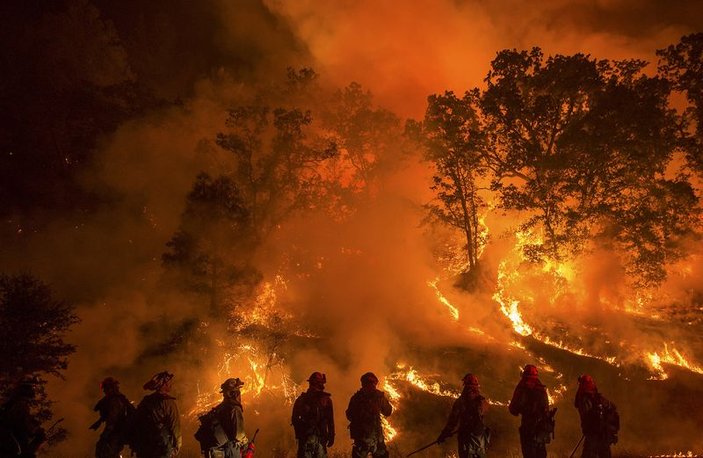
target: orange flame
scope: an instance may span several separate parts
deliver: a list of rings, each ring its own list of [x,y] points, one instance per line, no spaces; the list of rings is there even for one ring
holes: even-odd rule
[[[438,288],[437,285],[440,279],[437,277],[433,280],[428,280],[427,285],[431,287],[434,291],[438,300],[444,305],[445,305],[454,320],[457,321],[459,318],[459,310],[449,302],[449,301],[441,292]]]
[[[398,431],[392,426],[390,422],[387,418],[382,416],[381,419],[381,424],[384,434],[384,438],[386,442],[390,442],[394,440],[398,435]]]
[[[288,404],[292,404],[299,391],[299,386],[292,381],[287,369],[274,350],[262,348],[256,338],[238,339],[231,342],[220,340],[216,341],[222,350],[221,360],[215,372],[209,375],[207,384],[211,384],[211,389],[203,389],[200,380],[197,385],[197,391],[194,408],[188,414],[193,416],[208,410],[220,401],[219,385],[223,379],[237,376],[243,380],[242,395],[249,395],[255,400],[266,393],[282,396]],[[257,296],[249,303],[249,309],[237,310],[237,331],[254,325],[264,329],[275,329],[283,323],[290,323],[293,316],[279,309],[277,304],[279,293],[287,288],[285,280],[279,275],[271,282],[263,282]],[[297,335],[310,335],[303,330],[292,328],[290,331]]]
[[[695,364],[690,362],[675,348],[670,349],[666,343],[664,345],[664,351],[660,353],[658,352],[647,353],[645,361],[649,363],[650,368],[655,371],[655,378],[661,380],[667,379],[668,375],[664,369],[663,364],[667,364],[677,366],[699,374],[703,374],[703,368]]]

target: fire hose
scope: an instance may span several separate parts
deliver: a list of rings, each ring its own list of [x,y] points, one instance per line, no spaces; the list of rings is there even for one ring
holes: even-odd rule
[[[425,450],[437,444],[441,443],[441,441],[437,440],[434,441],[406,455],[406,458]],[[453,436],[459,431],[455,431],[450,434],[447,438]]]
[[[585,437],[583,434],[581,438],[572,452],[569,458],[573,458],[574,455],[578,449]]]

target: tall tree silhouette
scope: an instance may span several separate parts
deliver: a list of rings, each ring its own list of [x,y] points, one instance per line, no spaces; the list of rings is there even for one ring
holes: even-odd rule
[[[678,43],[657,51],[659,58],[659,73],[671,81],[675,90],[685,94],[688,103],[683,112],[679,131],[683,148],[692,167],[699,173],[703,172],[703,33],[697,33],[683,36]]]
[[[234,165],[231,176],[240,192],[243,204],[250,217],[250,225],[256,240],[260,241],[295,211],[312,207],[323,193],[324,177],[320,166],[323,162],[337,156],[336,144],[313,129],[313,110],[296,106],[296,102],[311,91],[316,79],[314,72],[306,69],[299,72],[290,72],[283,92],[286,97],[280,101],[257,98],[254,103],[232,107],[228,113],[227,130],[217,135],[217,144],[233,155]]]
[[[452,91],[428,97],[428,104],[423,123],[415,127],[422,130],[421,137],[426,148],[425,159],[434,164],[434,171],[432,189],[435,193],[436,199],[427,206],[431,215],[440,221],[460,230],[464,238],[467,263],[467,271],[472,271],[478,266],[480,250],[486,244],[486,237],[480,223],[481,212],[486,208],[486,202],[479,192],[488,171],[484,155],[485,149],[485,133],[481,126],[480,113],[477,107],[479,92],[473,91],[464,95],[460,100]]]
[[[680,246],[674,242],[690,231],[695,217],[696,202],[691,186],[683,176],[668,177],[665,173],[676,147],[675,120],[668,106],[669,86],[666,80],[645,75],[642,70],[647,63],[638,60],[620,61],[597,60],[585,55],[543,57],[541,50],[535,48],[530,51],[502,51],[492,63],[481,105],[486,131],[492,133],[485,153],[495,173],[494,188],[500,192],[503,207],[531,213],[523,227],[544,232],[543,240],[525,248],[535,260],[545,256],[560,258],[582,250],[585,244],[612,246],[625,257],[627,268],[639,284],[660,282],[665,276],[664,264],[680,255]]]
[[[345,88],[335,91],[321,103],[319,118],[324,129],[337,146],[338,155],[333,162],[336,169],[328,184],[333,187],[332,194],[339,197],[344,205],[353,206],[356,199],[362,196],[371,197],[377,190],[377,180],[382,173],[388,170],[393,159],[397,159],[402,152],[403,140],[400,120],[393,112],[374,105],[372,94],[357,83],[351,83]]]
[[[55,298],[50,288],[35,277],[26,274],[13,276],[2,274],[0,278],[0,331],[3,337],[0,341],[0,391],[4,396],[20,381],[33,380],[36,385],[37,396],[34,402],[37,418],[43,422],[52,419],[51,401],[44,390],[47,375],[62,377],[62,372],[68,367],[68,358],[75,350],[75,346],[64,341],[65,336],[71,327],[79,321],[72,306]],[[59,430],[53,439],[60,439],[66,431]]]
[[[250,284],[258,275],[248,261],[253,241],[250,214],[233,180],[226,175],[213,178],[206,174],[200,174],[186,200],[186,207],[182,216],[180,226],[167,245],[169,249],[162,257],[163,263],[182,288],[208,297],[212,314],[220,312],[222,307],[231,304],[223,303],[225,290],[237,284]]]
[[[538,47],[528,51],[504,50],[492,61],[484,90],[475,89],[460,99],[450,93],[430,98],[424,129],[424,138],[438,171],[434,186],[443,205],[444,220],[468,233],[461,224],[476,231],[469,223],[482,201],[471,200],[476,178],[485,176],[490,180],[496,205],[523,215],[520,230],[532,232],[531,242],[522,246],[528,258],[534,261],[566,258],[596,247],[606,248],[620,255],[634,282],[643,286],[663,281],[666,264],[682,255],[681,240],[694,231],[698,212],[697,198],[686,176],[667,171],[678,142],[676,117],[668,105],[671,84],[664,78],[648,76],[641,71],[647,63],[635,60],[617,61],[597,60],[584,54],[545,56]]]

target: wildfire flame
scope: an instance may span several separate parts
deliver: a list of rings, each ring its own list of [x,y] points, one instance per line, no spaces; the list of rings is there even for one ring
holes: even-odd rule
[[[524,321],[518,307],[520,303],[516,300],[510,301],[510,306],[507,306],[497,294],[493,296],[499,303],[501,307],[501,311],[511,322],[515,332],[523,336],[529,336],[533,334],[533,329]]]
[[[561,384],[552,390],[547,389],[547,393],[549,405],[553,406],[555,404],[563,398],[567,390],[567,385]]]
[[[663,352],[654,352],[646,354],[647,360],[650,366],[656,373],[656,378],[660,380],[668,379],[668,375],[665,370],[662,364],[664,363],[684,368],[699,374],[703,374],[703,368],[695,364],[690,362],[675,348],[669,349],[668,345],[665,343]]]
[[[227,340],[219,340],[218,344],[221,349],[221,359],[216,371],[209,376],[210,389],[201,389],[202,382],[198,382],[195,405],[188,415],[194,416],[210,409],[220,401],[219,385],[225,378],[236,377],[243,379],[242,395],[250,395],[254,400],[267,393],[282,396],[287,404],[292,404],[299,391],[299,386],[293,382],[283,361],[272,346],[264,347],[259,337],[238,337],[237,339]],[[237,322],[234,330],[239,332],[251,327],[267,330],[277,329],[283,323],[290,323],[292,316],[281,310],[277,305],[280,291],[287,288],[286,281],[279,275],[271,282],[263,282],[258,295],[251,302],[248,309],[244,307],[236,312]],[[292,334],[310,336],[304,330],[293,327],[289,330]]]
[[[461,390],[449,388],[443,388],[439,382],[434,382],[428,381],[428,377],[420,375],[418,371],[412,367],[406,367],[403,363],[396,364],[396,371],[388,375],[385,382],[384,387],[387,393],[393,393],[388,395],[395,403],[401,399],[401,395],[390,381],[400,381],[408,383],[421,391],[440,397],[458,398],[461,394]],[[507,402],[496,401],[488,398],[489,405],[507,406]]]
[[[520,300],[508,293],[514,285],[520,285],[521,280],[517,267],[526,261],[521,252],[526,243],[542,243],[540,238],[526,231],[518,231],[516,235],[517,243],[513,250],[513,255],[502,261],[499,265],[497,277],[497,286],[493,298],[499,306],[502,313],[508,320],[516,334],[534,339],[546,345],[581,356],[601,360],[615,367],[621,367],[624,362],[614,355],[598,354],[568,343],[562,339],[556,339],[537,329],[526,321],[520,309]],[[669,378],[663,364],[673,365],[703,375],[703,367],[691,361],[675,348],[665,345],[663,351],[640,350],[640,359],[654,374],[652,378],[661,380]],[[571,263],[548,260],[542,264],[541,271],[555,278],[551,285],[555,289],[550,302],[573,283],[577,270]],[[645,306],[653,297],[651,291],[639,291],[632,300],[626,301],[625,308],[626,313],[642,315]],[[521,344],[511,344],[526,349]],[[528,295],[525,299],[532,300]],[[626,346],[624,341],[621,346]]]
[[[449,302],[449,301],[441,292],[438,288],[437,285],[440,279],[437,277],[433,280],[427,281],[427,285],[431,287],[434,291],[438,300],[444,305],[445,305],[454,320],[457,321],[459,318],[459,310]]]
[[[398,409],[399,401],[401,397],[400,393],[396,389],[389,381],[387,376],[384,381],[383,388],[395,412]],[[390,442],[396,438],[398,434],[398,432],[386,417],[381,417],[381,425],[383,430],[385,441]]]
[[[419,375],[417,371],[411,367],[405,370],[403,365],[398,365],[396,371],[387,377],[388,380],[401,380],[409,383],[422,391],[430,393],[437,396],[457,398],[460,394],[460,392],[452,389],[443,389],[438,382],[428,382]]]
[[[251,396],[251,399],[256,399],[268,393],[282,396],[287,404],[291,405],[300,391],[300,387],[292,379],[283,365],[278,363],[274,369],[270,364],[270,357],[264,356],[255,344],[245,344],[240,347],[237,353],[225,353],[211,382],[210,389],[202,389],[200,381],[198,384],[195,405],[188,415],[192,417],[200,414],[210,409],[220,402],[219,385],[225,378],[238,377],[244,381],[244,385],[241,390],[243,396]]]
[[[672,454],[660,455],[652,455],[648,458],[675,458],[679,457],[688,458],[697,458],[701,456],[702,455],[695,454],[691,451],[686,451],[688,452],[680,452]]]
[[[381,419],[381,424],[384,434],[384,438],[386,442],[391,442],[396,438],[398,434],[397,430],[393,427],[387,418],[382,416]]]
[[[425,283],[434,291],[437,298],[440,303],[446,307],[454,321],[458,321],[460,316],[458,308],[453,305],[439,289],[438,284],[441,278],[437,277],[433,280],[429,280]],[[478,328],[469,325],[466,329],[471,332],[475,334],[480,335],[490,340],[495,340],[494,338],[486,334],[486,332]]]

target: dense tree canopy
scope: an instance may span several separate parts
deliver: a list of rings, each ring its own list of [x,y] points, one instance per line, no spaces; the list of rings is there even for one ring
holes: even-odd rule
[[[660,58],[659,67],[660,73],[672,83],[675,90],[685,94],[688,104],[683,111],[680,126],[681,144],[692,166],[700,173],[703,169],[703,33],[697,33],[682,37],[679,43],[656,52]]]
[[[4,397],[18,382],[32,380],[36,386],[37,395],[35,402],[38,417],[42,422],[52,418],[51,402],[44,390],[47,375],[51,375],[61,377],[68,364],[68,357],[76,350],[75,346],[64,341],[65,335],[78,320],[71,305],[55,299],[49,287],[33,276],[27,274],[14,276],[0,275],[0,342],[0,392]],[[54,440],[62,437],[64,431],[60,430]]]
[[[435,165],[432,188],[438,199],[428,205],[431,216],[460,230],[464,238],[468,262],[467,269],[472,270],[477,266],[481,248],[486,244],[486,238],[479,221],[482,212],[486,207],[486,202],[480,191],[486,184],[481,182],[488,170],[484,156],[486,136],[481,127],[477,106],[479,93],[475,90],[460,99],[452,92],[430,96],[424,122],[418,125],[409,124],[409,130],[415,130],[414,135],[420,134],[426,149],[425,158]]]
[[[538,47],[528,51],[506,50],[498,53],[487,76],[485,90],[473,90],[460,99],[452,94],[430,97],[424,126],[428,157],[436,166],[435,189],[444,220],[468,233],[464,227],[477,231],[476,210],[467,212],[451,211],[452,207],[479,208],[462,202],[481,202],[470,198],[478,178],[488,173],[496,204],[524,215],[519,229],[537,234],[532,243],[524,245],[527,258],[537,261],[545,258],[560,259],[597,247],[611,247],[623,257],[626,267],[637,284],[652,284],[664,279],[664,265],[681,255],[681,240],[693,231],[697,218],[698,200],[685,175],[668,170],[679,142],[676,118],[669,104],[670,85],[668,80],[643,74],[644,62],[598,60],[583,54],[545,57]],[[468,249],[469,266],[475,265],[474,254]],[[442,117],[436,115],[439,106]]]
[[[253,243],[250,215],[235,184],[231,178],[223,175],[214,179],[206,174],[200,174],[187,198],[186,207],[178,230],[167,244],[169,251],[162,256],[164,264],[183,289],[206,295],[210,298],[210,305],[213,312],[218,312],[223,305],[222,290],[246,279],[256,278],[256,274],[248,263],[249,244]]]
[[[71,306],[55,299],[49,287],[30,275],[8,276],[3,274],[0,278],[0,327],[3,337],[0,346],[2,357],[0,363],[0,377],[6,382],[29,376],[44,374],[60,375],[67,366],[67,357],[75,351],[75,347],[63,340],[70,327],[78,321]]]
[[[290,70],[283,82],[259,88],[252,97],[228,109],[224,130],[217,135],[216,142],[229,156],[230,160],[219,176],[200,175],[188,197],[179,229],[169,242],[163,260],[170,273],[178,273],[179,284],[199,293],[207,293],[214,311],[221,309],[223,297],[236,297],[231,288],[246,285],[253,286],[258,278],[251,259],[257,249],[287,221],[306,212],[322,212],[337,220],[347,217],[372,191],[380,175],[390,164],[389,157],[399,154],[402,137],[401,122],[392,112],[373,106],[371,94],[355,83],[338,90],[322,89],[312,69]],[[224,295],[223,288],[231,290]]]

